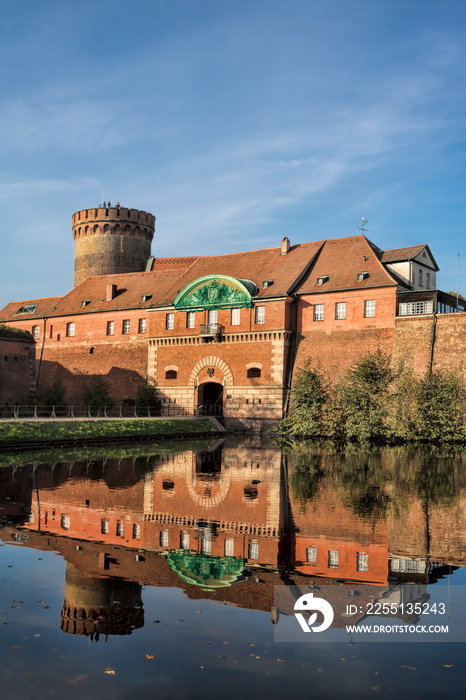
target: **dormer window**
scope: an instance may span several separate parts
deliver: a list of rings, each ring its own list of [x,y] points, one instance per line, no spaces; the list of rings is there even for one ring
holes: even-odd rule
[[[141,297],[141,301],[143,302],[147,302],[148,301],[152,298],[152,294],[146,294]]]
[[[90,300],[84,300],[81,302],[81,306],[84,307],[86,307],[89,303],[90,305]]]
[[[267,288],[273,285],[274,281],[275,280],[265,280],[263,281],[262,282],[262,288]]]
[[[20,307],[16,313],[15,314],[15,315],[24,314],[31,314],[35,312],[36,306],[35,304],[31,304],[33,305],[28,305]]]
[[[357,281],[362,281],[369,277],[369,272],[367,271],[363,271],[365,272],[358,273],[357,277]]]
[[[319,286],[323,284],[329,280],[329,275],[323,275],[317,278],[317,285],[319,285]]]

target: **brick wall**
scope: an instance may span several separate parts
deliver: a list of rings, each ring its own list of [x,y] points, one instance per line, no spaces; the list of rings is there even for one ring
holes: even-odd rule
[[[0,337],[0,410],[2,406],[27,405],[34,399],[35,393],[35,344],[32,338],[25,340],[4,337]]]

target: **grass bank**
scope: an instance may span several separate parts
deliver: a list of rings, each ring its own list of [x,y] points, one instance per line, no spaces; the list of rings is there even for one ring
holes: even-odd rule
[[[214,435],[219,432],[210,420],[182,418],[169,418],[152,420],[88,420],[34,422],[30,421],[6,422],[0,423],[0,446],[4,449],[9,447],[44,444],[51,445],[107,442],[114,441],[125,441],[137,439],[168,439],[178,437],[189,437]]]

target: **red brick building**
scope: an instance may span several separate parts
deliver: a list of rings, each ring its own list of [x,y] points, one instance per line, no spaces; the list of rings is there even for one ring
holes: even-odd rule
[[[76,285],[66,296],[9,303],[0,313],[0,320],[30,332],[36,340],[39,388],[48,386],[57,377],[65,383],[69,404],[82,404],[83,389],[91,376],[104,375],[117,402],[131,403],[145,378],[158,389],[165,409],[222,415],[232,423],[252,419],[275,420],[281,418],[294,369],[309,358],[339,374],[362,354],[379,347],[390,354],[400,354],[397,337],[403,338],[401,345],[405,348],[413,319],[425,323],[413,357],[419,372],[435,359],[431,329],[438,312],[455,312],[456,298],[437,291],[435,280],[437,265],[427,245],[382,252],[362,235],[293,245],[285,237],[278,247],[224,255],[166,258],[149,257],[155,220],[151,214],[104,203],[101,207],[74,213]],[[464,314],[455,315],[455,325],[466,323]],[[441,338],[441,328],[438,323],[435,338]],[[401,336],[396,325],[402,321]]]

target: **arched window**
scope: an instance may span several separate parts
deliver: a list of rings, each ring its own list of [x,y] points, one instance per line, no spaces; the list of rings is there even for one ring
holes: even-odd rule
[[[258,367],[252,367],[247,370],[247,378],[256,378],[261,376],[261,369]]]
[[[165,379],[176,379],[177,377],[177,371],[175,370],[167,370],[165,373]]]

